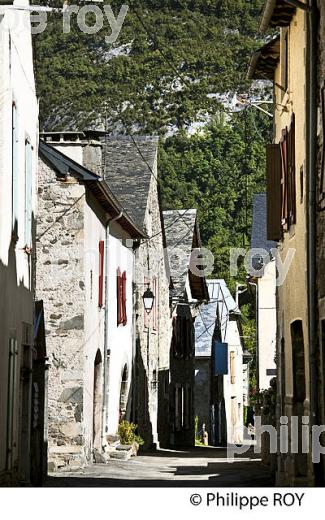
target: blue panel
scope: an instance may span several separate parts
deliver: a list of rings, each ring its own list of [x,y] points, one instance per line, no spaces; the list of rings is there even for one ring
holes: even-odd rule
[[[214,375],[224,375],[228,374],[228,343],[221,343],[216,341],[213,346],[214,356]]]

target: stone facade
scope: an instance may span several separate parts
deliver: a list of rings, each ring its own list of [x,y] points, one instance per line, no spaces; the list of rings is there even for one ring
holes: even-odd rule
[[[136,311],[136,337],[137,347],[136,370],[136,384],[137,394],[135,408],[135,421],[138,425],[140,435],[145,439],[145,447],[168,445],[168,435],[167,430],[169,407],[169,354],[171,334],[171,320],[169,302],[169,283],[164,246],[164,238],[161,217],[161,210],[156,179],[152,175],[149,188],[144,224],[149,239],[142,242],[136,253],[135,275],[136,285],[135,291]],[[149,315],[145,312],[142,297],[148,283],[155,296],[154,307]],[[153,170],[157,173],[157,164]]]
[[[54,171],[40,159],[38,177],[39,215],[37,231],[37,297],[43,300],[46,323],[46,334],[50,367],[48,385],[48,439],[50,468],[54,462],[56,466],[67,465],[82,465],[86,462],[85,443],[85,431],[83,426],[84,414],[83,406],[84,400],[83,382],[84,374],[84,351],[82,347],[86,342],[86,335],[84,319],[85,308],[84,237],[85,202],[85,187],[76,182],[66,183],[58,181]]]
[[[146,238],[135,244],[134,301],[134,348],[136,359],[133,375],[132,394],[133,401],[131,418],[138,426],[139,433],[145,441],[144,449],[168,443],[168,433],[167,429],[169,408],[169,353],[171,330],[171,321],[169,303],[169,280],[164,252],[164,233],[161,216],[161,208],[157,183],[157,162],[158,138],[149,136],[119,136],[113,137],[105,136],[103,140],[103,164],[105,180],[128,213],[146,234]],[[149,315],[144,311],[143,294],[148,286],[155,293],[154,307]]]
[[[89,140],[83,135],[59,135],[49,134],[44,136],[46,141],[41,147],[41,157],[39,167],[39,213],[37,257],[37,287],[38,297],[43,299],[47,325],[46,336],[50,362],[48,395],[49,427],[49,460],[51,468],[81,466],[90,462],[95,448],[100,457],[109,437],[116,436],[121,417],[130,419],[132,395],[132,377],[135,354],[133,346],[133,293],[134,247],[133,239],[138,233],[124,214],[123,223],[119,223],[121,213],[110,193],[103,195],[99,178],[89,170],[79,168],[88,158],[92,167],[97,168],[101,159],[101,143]],[[117,286],[119,273],[125,275],[125,318],[121,324],[117,317]],[[62,177],[55,167],[61,160],[71,173]],[[55,162],[50,163],[55,153]]]
[[[200,238],[197,217],[197,212],[194,208],[185,210],[172,210],[163,212],[166,234],[167,250],[171,276],[172,328],[172,338],[170,350],[170,376],[169,395],[170,402],[169,413],[170,417],[169,426],[169,441],[171,446],[194,446],[195,441],[194,408],[194,384],[195,340],[194,323],[203,302],[209,299],[205,278],[201,276],[195,276],[193,268],[195,264],[193,253],[200,249]]]

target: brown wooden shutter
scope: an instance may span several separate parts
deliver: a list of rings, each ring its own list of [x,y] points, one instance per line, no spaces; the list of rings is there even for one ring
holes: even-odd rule
[[[294,114],[293,114],[290,128],[288,132],[288,143],[287,148],[288,158],[287,162],[288,172],[288,226],[295,224],[296,220],[296,183],[295,152],[295,118]]]
[[[230,354],[230,368],[231,384],[235,384],[236,380],[235,362],[235,352],[231,351]]]
[[[103,296],[104,276],[104,241],[100,241],[99,244],[99,268],[98,289],[98,305],[100,308],[103,307]]]
[[[144,327],[147,328],[149,327],[149,315],[144,309]],[[145,289],[150,286],[150,281],[148,277],[144,276],[144,285]]]
[[[117,274],[117,323],[118,325],[122,323],[123,323],[123,319],[122,300],[122,278],[121,274],[120,269],[118,269]]]
[[[281,181],[281,152],[279,144],[269,144],[266,149],[267,167],[267,239],[277,241],[281,240],[281,207],[282,195],[281,190],[282,186]]]
[[[283,130],[283,135],[282,139],[280,143],[281,157],[281,224],[284,231],[288,231],[288,147],[287,128]]]
[[[126,302],[127,298],[126,297],[126,286],[127,280],[126,275],[126,271],[124,271],[122,275],[122,290],[121,288],[122,294],[122,321],[123,325],[126,325],[127,323],[127,319]]]
[[[157,279],[155,276],[153,279],[153,292],[154,296],[153,311],[153,329],[156,330],[158,329],[158,315],[157,311],[158,305],[157,300],[158,296],[157,285]]]

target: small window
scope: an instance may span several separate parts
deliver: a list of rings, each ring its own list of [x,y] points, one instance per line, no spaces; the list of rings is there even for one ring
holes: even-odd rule
[[[98,305],[101,309],[103,306],[103,299],[104,279],[104,248],[105,244],[104,241],[99,241],[99,267],[98,288]]]
[[[157,283],[157,279],[158,278],[154,277],[152,282],[153,284],[154,303],[153,304],[153,330],[157,331],[158,329],[158,314],[157,312],[158,304],[157,300],[158,298]]]
[[[27,248],[32,248],[32,151],[33,149],[28,139],[25,139],[25,186],[24,209],[24,241]]]
[[[145,310],[144,312],[144,327],[147,328],[149,327],[149,315]],[[148,277],[144,276],[144,288],[147,289],[150,285],[150,281]]]
[[[235,384],[236,380],[235,363],[235,352],[231,351],[233,352],[230,352],[230,368],[231,384]]]
[[[12,229],[17,236],[18,234],[18,205],[19,197],[18,199],[19,181],[19,144],[18,121],[18,115],[17,106],[14,101],[12,104],[12,156]]]
[[[126,289],[127,279],[125,270],[122,274],[119,268],[117,274],[117,323],[118,325],[122,324],[124,327],[127,323],[126,300],[127,300],[126,295]]]
[[[291,324],[291,340],[292,344],[293,376],[293,394],[294,402],[303,403],[306,397],[306,388],[305,367],[305,363],[304,342],[302,320],[297,320]]]

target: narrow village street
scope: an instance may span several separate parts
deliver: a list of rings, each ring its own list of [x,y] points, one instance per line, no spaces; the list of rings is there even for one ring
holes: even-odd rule
[[[183,487],[282,488],[325,487],[325,0],[143,0],[122,5],[112,0],[24,0],[0,0],[0,487],[76,488],[91,487]]]
[[[196,447],[185,451],[173,450],[160,450],[156,452],[141,455],[128,461],[110,460],[106,465],[100,464],[94,464],[82,470],[66,473],[62,472],[49,474],[44,487],[90,487],[131,486],[140,487],[144,485],[155,487],[167,487],[171,485],[170,481],[174,481],[176,486],[187,487],[191,486],[236,487],[263,487],[272,486],[272,480],[268,466],[264,465],[258,455],[254,453],[252,448],[245,454],[241,456],[236,456],[234,462],[227,461],[227,453],[225,448],[207,447]]]

